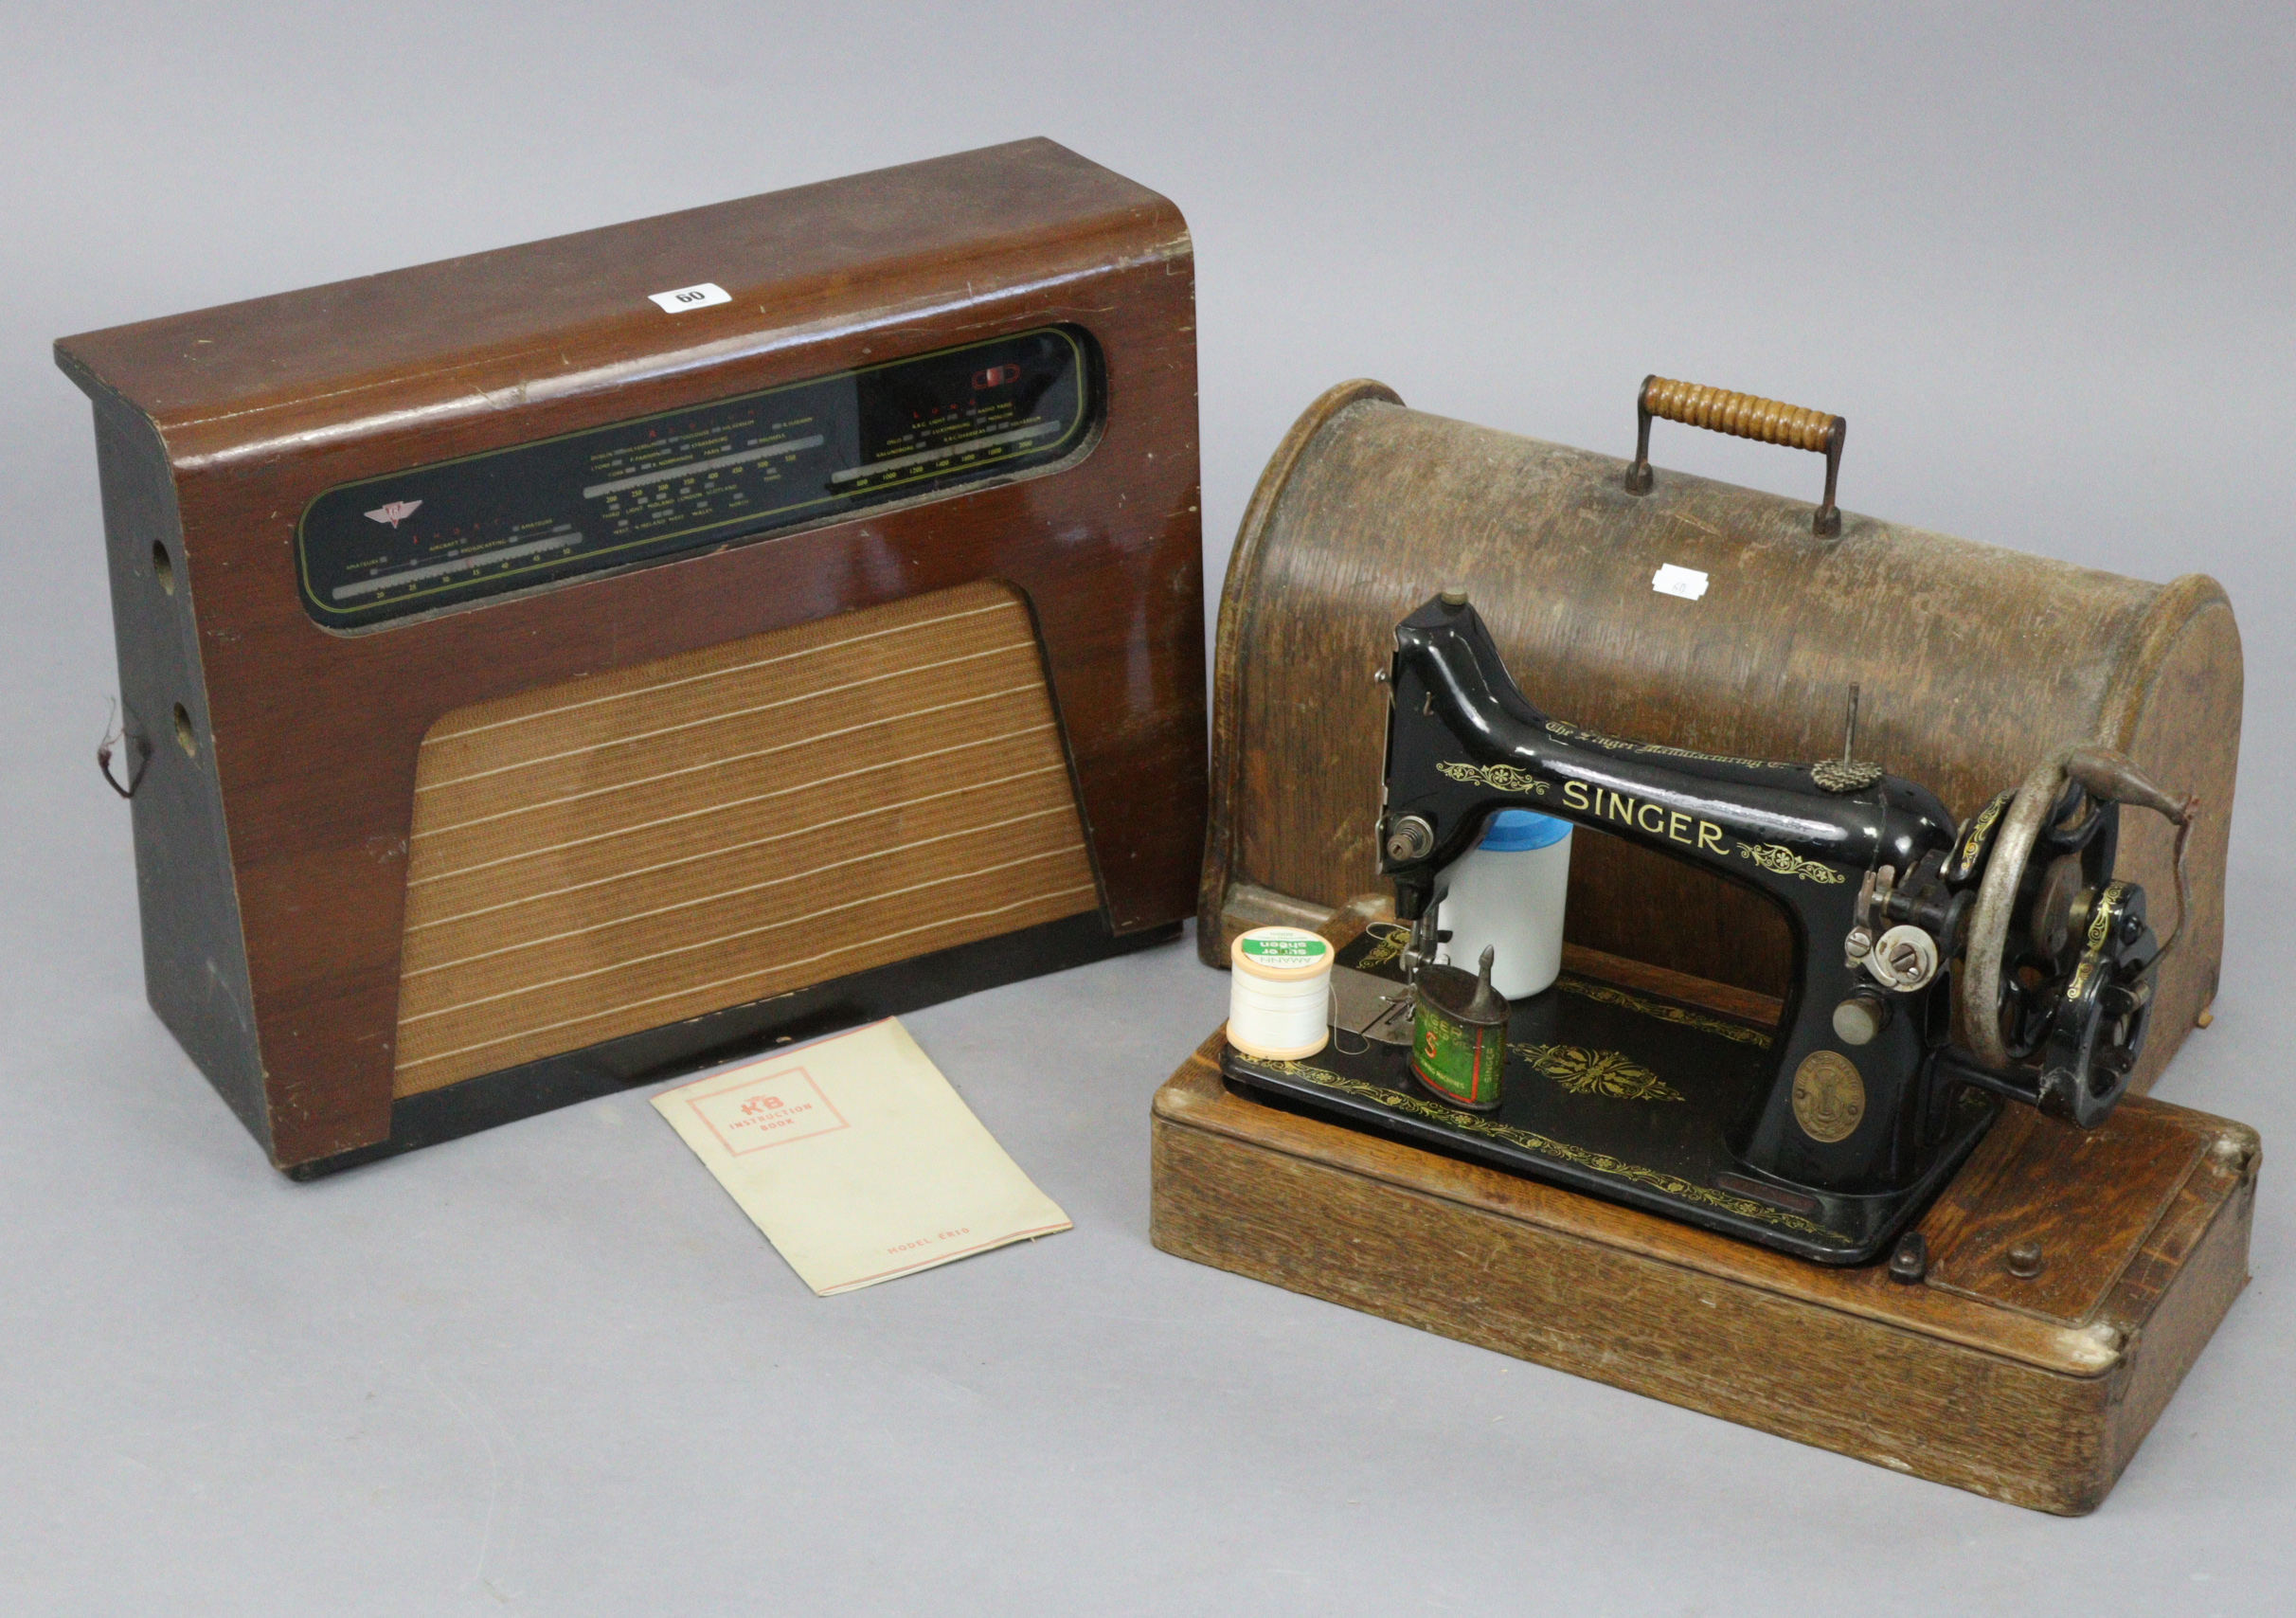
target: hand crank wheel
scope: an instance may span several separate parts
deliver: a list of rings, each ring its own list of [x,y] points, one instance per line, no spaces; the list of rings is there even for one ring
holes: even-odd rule
[[[2034,847],[2047,827],[2069,781],[2077,781],[2095,802],[2129,802],[2160,812],[2179,827],[2175,856],[2179,907],[2178,926],[2159,950],[2163,961],[2180,934],[2190,908],[2184,867],[2185,844],[2198,806],[2197,800],[2174,800],[2148,781],[2127,759],[2105,748],[2068,746],[2044,760],[2022,781],[1995,835],[1972,918],[1964,961],[1967,971],[1965,1030],[1971,1052],[1983,1067],[2005,1073],[2014,1064],[2000,1029],[2004,999],[2003,958],[2016,919],[2019,890]]]

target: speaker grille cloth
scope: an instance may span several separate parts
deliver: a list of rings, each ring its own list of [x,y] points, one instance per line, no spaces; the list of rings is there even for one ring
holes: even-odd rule
[[[1011,589],[984,582],[456,710],[436,723],[421,748],[410,852],[394,1091],[405,1096],[604,1040],[1094,908],[1095,884],[1031,618]]]

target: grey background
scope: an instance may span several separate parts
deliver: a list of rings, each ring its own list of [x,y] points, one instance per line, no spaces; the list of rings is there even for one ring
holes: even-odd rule
[[[1050,135],[1178,201],[1199,251],[1207,564],[1216,580],[1253,476],[1291,419],[1328,382],[1369,373],[1437,412],[1624,453],[1634,384],[1653,368],[1842,412],[1855,422],[1842,491],[1854,509],[2156,579],[2204,569],[2227,584],[2248,634],[2249,694],[2224,997],[2162,1092],[2296,1141],[2286,1069],[2291,681],[2287,555],[2296,33],[2286,4],[2189,10],[1950,8],[971,7],[8,5],[0,9],[0,462],[7,849],[0,873],[0,1609],[26,1613],[1393,1612],[2259,1612],[2290,1609],[2290,1211],[2285,1171],[2267,1166],[2249,1288],[2103,1511],[2069,1523],[2008,1508],[1166,1258],[1147,1246],[1146,1122],[1152,1090],[1223,1012],[1225,984],[1180,945],[916,1015],[910,1025],[996,1135],[1078,1222],[1075,1232],[832,1301],[812,1298],[637,1095],[602,1101],[306,1188],[278,1179],[142,1005],[126,816],[88,768],[115,677],[88,422],[45,351],[55,336],[1036,134]],[[1662,461],[1807,496],[1814,460],[1673,429]]]

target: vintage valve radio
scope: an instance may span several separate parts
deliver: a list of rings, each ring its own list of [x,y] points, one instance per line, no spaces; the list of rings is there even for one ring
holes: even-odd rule
[[[1192,906],[1204,811],[1202,623],[1191,242],[1171,203],[1048,141],[1034,140],[61,341],[57,362],[93,398],[127,736],[116,785],[132,796],[149,998],[280,1167],[299,1176],[451,1136],[842,1018],[885,1014],[1172,936]]]

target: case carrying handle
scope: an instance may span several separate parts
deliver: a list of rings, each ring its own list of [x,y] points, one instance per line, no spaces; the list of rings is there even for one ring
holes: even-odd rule
[[[1654,484],[1649,451],[1651,422],[1657,417],[1722,433],[1823,454],[1827,459],[1823,498],[1813,518],[1813,532],[1821,537],[1839,534],[1841,520],[1836,501],[1837,479],[1847,420],[1759,397],[1651,375],[1645,378],[1638,396],[1638,440],[1636,458],[1623,476],[1624,487],[1636,495],[1647,493]]]

